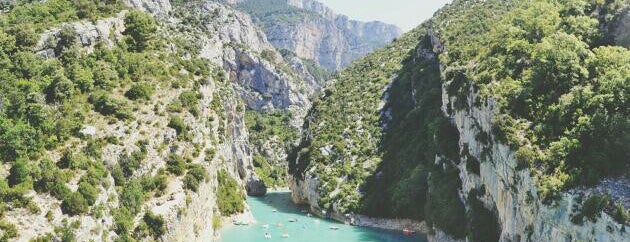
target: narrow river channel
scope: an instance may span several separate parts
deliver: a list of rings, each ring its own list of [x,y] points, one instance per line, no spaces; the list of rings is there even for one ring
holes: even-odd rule
[[[426,242],[425,235],[404,236],[401,231],[396,231],[359,227],[347,225],[334,221],[311,216],[304,212],[305,208],[294,205],[291,201],[289,192],[272,192],[263,197],[248,197],[247,200],[256,222],[248,225],[227,225],[221,231],[221,242],[316,242],[381,242]]]

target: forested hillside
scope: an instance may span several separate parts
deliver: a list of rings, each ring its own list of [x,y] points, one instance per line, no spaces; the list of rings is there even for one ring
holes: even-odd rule
[[[211,219],[244,211],[242,184],[233,177],[235,167],[225,165],[224,159],[233,158],[219,149],[220,145],[231,141],[232,116],[240,104],[222,69],[208,60],[191,55],[196,45],[182,32],[174,32],[149,14],[131,8],[120,1],[77,1],[51,0],[42,2],[22,1],[3,1],[0,20],[0,157],[2,164],[0,186],[0,240],[85,241],[92,239],[131,241],[171,236],[179,225],[172,217],[186,218],[186,211],[206,218],[209,228]],[[205,197],[215,186],[220,191],[216,197],[220,205],[213,211],[215,201]],[[186,206],[200,201],[208,205],[204,214]],[[197,227],[198,234],[206,231],[206,227]],[[214,182],[216,170],[220,173],[218,182]],[[180,207],[176,212],[171,206]]]
[[[626,200],[603,187],[604,193],[591,193],[588,189],[570,192],[581,196],[566,195],[569,189],[597,186],[603,178],[622,178],[629,175],[630,167],[628,152],[630,122],[628,96],[630,89],[630,52],[622,37],[629,6],[627,1],[596,1],[580,0],[542,1],[456,1],[441,10],[430,20],[388,46],[357,61],[331,79],[333,83],[314,104],[306,123],[302,143],[289,158],[290,170],[294,177],[294,199],[333,214],[365,214],[378,217],[409,218],[426,221],[430,226],[455,238],[468,238],[474,241],[495,241],[499,239],[546,239],[551,226],[563,227],[567,236],[587,239],[591,237],[577,228],[589,218],[593,224],[604,210],[623,228],[629,222]],[[547,218],[556,209],[563,210],[567,202],[574,205],[569,218]],[[530,224],[540,220],[544,221],[543,225]],[[602,232],[620,236],[611,230]]]

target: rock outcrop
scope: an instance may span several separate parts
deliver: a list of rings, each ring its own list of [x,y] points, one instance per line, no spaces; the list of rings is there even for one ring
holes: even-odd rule
[[[201,20],[196,33],[188,37],[197,39],[202,48],[199,56],[210,59],[215,63],[222,65],[235,89],[244,101],[248,108],[260,111],[271,111],[277,109],[292,111],[295,127],[299,127],[306,111],[310,106],[309,98],[319,87],[312,79],[309,73],[298,65],[290,65],[267,40],[266,35],[251,20],[249,16],[237,10],[218,2],[202,2],[198,3],[190,3],[181,7],[177,11],[189,18],[195,18]],[[187,23],[175,20],[181,28],[190,28]]]

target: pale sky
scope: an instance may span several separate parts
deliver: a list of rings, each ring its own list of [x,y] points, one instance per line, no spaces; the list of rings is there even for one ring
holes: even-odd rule
[[[346,15],[353,19],[367,21],[379,20],[388,23],[397,25],[405,31],[410,30],[432,16],[434,12],[447,3],[452,2],[449,0],[316,0],[325,4],[337,13]]]

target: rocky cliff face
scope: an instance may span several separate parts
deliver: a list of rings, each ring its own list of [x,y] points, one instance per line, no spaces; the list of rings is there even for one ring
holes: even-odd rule
[[[198,39],[201,49],[199,56],[209,59],[218,64],[222,65],[228,74],[228,78],[234,83],[234,87],[245,102],[248,108],[260,111],[268,111],[276,109],[288,109],[297,113],[296,120],[300,120],[300,114],[310,106],[309,96],[314,92],[313,87],[302,80],[310,78],[309,73],[297,72],[290,66],[267,40],[265,34],[254,25],[249,16],[218,2],[192,2],[179,8],[178,13],[185,16],[181,19],[196,19],[198,25],[189,37]],[[175,20],[180,27],[185,28],[191,23],[179,20]]]
[[[497,212],[501,222],[502,230],[501,237],[503,241],[551,241],[559,239],[570,241],[623,241],[624,236],[623,225],[617,223],[605,213],[596,223],[588,222],[581,226],[573,224],[570,219],[574,206],[578,206],[576,194],[568,193],[563,194],[561,199],[551,206],[541,204],[537,196],[536,188],[529,171],[518,171],[514,154],[507,145],[496,143],[490,146],[482,144],[474,137],[481,132],[490,132],[489,127],[493,112],[491,107],[473,108],[470,112],[464,111],[458,111],[448,116],[452,118],[460,131],[460,149],[464,150],[477,159],[481,160],[483,151],[489,152],[491,162],[482,162],[480,168],[480,174],[476,175],[466,171],[465,162],[460,166],[460,177],[463,185],[462,194],[466,194],[473,189],[485,188],[486,193],[483,195],[486,207]]]
[[[399,37],[403,33],[398,27],[380,22],[363,22],[351,20],[345,16],[336,14],[323,4],[313,0],[286,1],[287,6],[301,11],[302,16],[294,19],[290,15],[285,18],[272,19],[269,17],[280,16],[286,13],[281,12],[275,13],[274,12],[257,15],[255,10],[251,11],[256,21],[261,24],[270,42],[278,49],[286,49],[296,53],[298,57],[317,61],[322,66],[332,72],[340,70],[354,60],[367,54]],[[247,12],[248,1],[240,1],[242,6]]]
[[[473,199],[478,199],[484,208],[495,216],[498,223],[498,241],[628,241],[627,224],[621,224],[608,213],[598,212],[596,220],[586,220],[581,223],[575,222],[574,217],[583,206],[585,198],[595,194],[611,194],[614,200],[627,207],[629,184],[627,178],[608,178],[603,180],[601,185],[587,189],[582,187],[562,192],[558,199],[546,205],[539,196],[536,178],[529,169],[519,167],[514,149],[500,141],[493,133],[493,125],[499,112],[496,101],[491,99],[481,105],[479,94],[472,86],[465,94],[465,105],[448,91],[450,83],[441,81],[441,112],[457,130],[455,134],[457,161],[438,153],[433,162],[437,167],[455,166],[457,173],[456,178],[462,182],[457,190],[459,202],[463,204],[468,214],[473,210]],[[374,220],[351,212],[345,214],[339,211],[336,202],[343,199],[337,196],[341,190],[338,186],[330,192],[325,191],[330,181],[322,180],[322,173],[317,173],[318,166],[307,166],[306,170],[295,173],[291,185],[293,202],[309,205],[314,212],[342,221],[358,225],[388,227],[393,224],[394,228],[412,227],[429,234],[429,241],[469,241],[471,237],[462,240],[442,231],[437,227],[427,228],[425,224],[399,223],[395,220],[376,224]],[[301,147],[295,158],[297,165],[304,160],[301,156],[315,156],[320,160],[332,155],[336,158],[330,163],[318,163],[328,171],[340,172],[333,167],[338,163],[356,162],[364,157],[335,153],[332,142],[318,146],[311,145],[312,137],[322,134],[308,132],[325,126],[324,111],[316,110],[313,115],[307,117],[307,125],[319,128],[307,129],[303,135],[306,145]],[[429,30],[423,39],[428,41],[428,46],[419,45],[411,59],[415,65],[427,60],[437,61],[439,55],[449,51],[442,45],[439,35]],[[408,105],[413,105],[419,108],[427,103],[409,102],[416,94],[414,85],[419,85],[423,76],[417,76],[410,86],[405,86],[406,91],[395,99],[406,100]],[[379,104],[378,108],[386,125],[392,117],[390,109]],[[344,126],[343,133],[345,140],[355,139],[349,131],[353,128]],[[321,208],[322,200],[334,203],[329,210]],[[382,94],[386,100],[392,84],[390,83]],[[342,183],[346,175],[336,179]],[[439,71],[444,73],[444,66],[440,65]],[[382,179],[378,171],[375,180]],[[474,194],[476,198],[470,199],[469,194]],[[382,129],[387,130],[388,126],[383,124]],[[397,81],[395,76],[390,82]],[[332,88],[331,93],[339,90]],[[478,170],[470,167],[478,166]],[[386,143],[380,147],[387,147]],[[398,184],[389,184],[390,187]]]
[[[310,107],[309,97],[315,90],[317,85],[300,58],[284,59],[268,41],[266,36],[251,20],[249,16],[221,3],[207,1],[191,2],[184,5],[173,5],[167,0],[125,0],[127,7],[148,13],[158,20],[158,36],[165,41],[172,52],[183,53],[189,58],[199,57],[210,61],[210,68],[215,75],[204,80],[198,80],[200,84],[187,83],[181,88],[158,87],[150,101],[134,110],[133,114],[136,121],[128,123],[94,119],[86,120],[83,132],[86,139],[117,139],[117,143],[110,144],[103,148],[103,162],[110,169],[121,163],[122,155],[138,150],[137,143],[150,140],[145,146],[147,157],[134,176],[155,176],[159,170],[165,168],[171,154],[190,158],[188,163],[201,165],[209,175],[208,179],[202,181],[197,192],[187,190],[183,177],[169,178],[164,194],[149,198],[142,207],[151,211],[165,219],[166,231],[162,238],[167,241],[208,241],[214,237],[213,217],[217,216],[216,201],[217,185],[216,172],[225,169],[232,177],[236,178],[247,193],[253,195],[264,195],[267,189],[254,172],[252,161],[252,150],[244,117],[247,108],[259,111],[287,110],[294,115],[293,126],[299,127],[306,110]],[[80,221],[79,226],[73,231],[79,241],[106,239],[111,241],[117,236],[114,230],[115,218],[111,211],[118,206],[118,193],[112,185],[101,190],[97,203],[106,207],[99,219],[89,215],[71,216],[62,213],[57,200],[47,195],[35,193],[28,195],[44,213],[30,214],[17,210],[7,212],[7,221],[17,226],[19,240],[26,240],[52,232],[55,226],[67,226],[66,222]],[[117,42],[123,41],[127,9],[111,17],[97,20],[66,23],[44,32],[34,51],[40,56],[47,58],[58,58],[57,45],[62,29],[71,29],[77,34],[76,38],[81,51],[92,54],[98,42],[108,48],[114,48]],[[190,135],[188,140],[179,139],[175,130],[169,127],[168,109],[170,104],[176,101],[182,93],[191,88],[199,93],[198,114],[185,113],[182,117]],[[54,151],[48,155],[56,160],[62,155]],[[74,145],[73,149],[81,150],[85,141],[76,141],[81,145]],[[78,179],[68,185],[76,191]],[[195,43],[192,47],[179,43]],[[114,180],[109,176],[108,183],[113,184]]]

